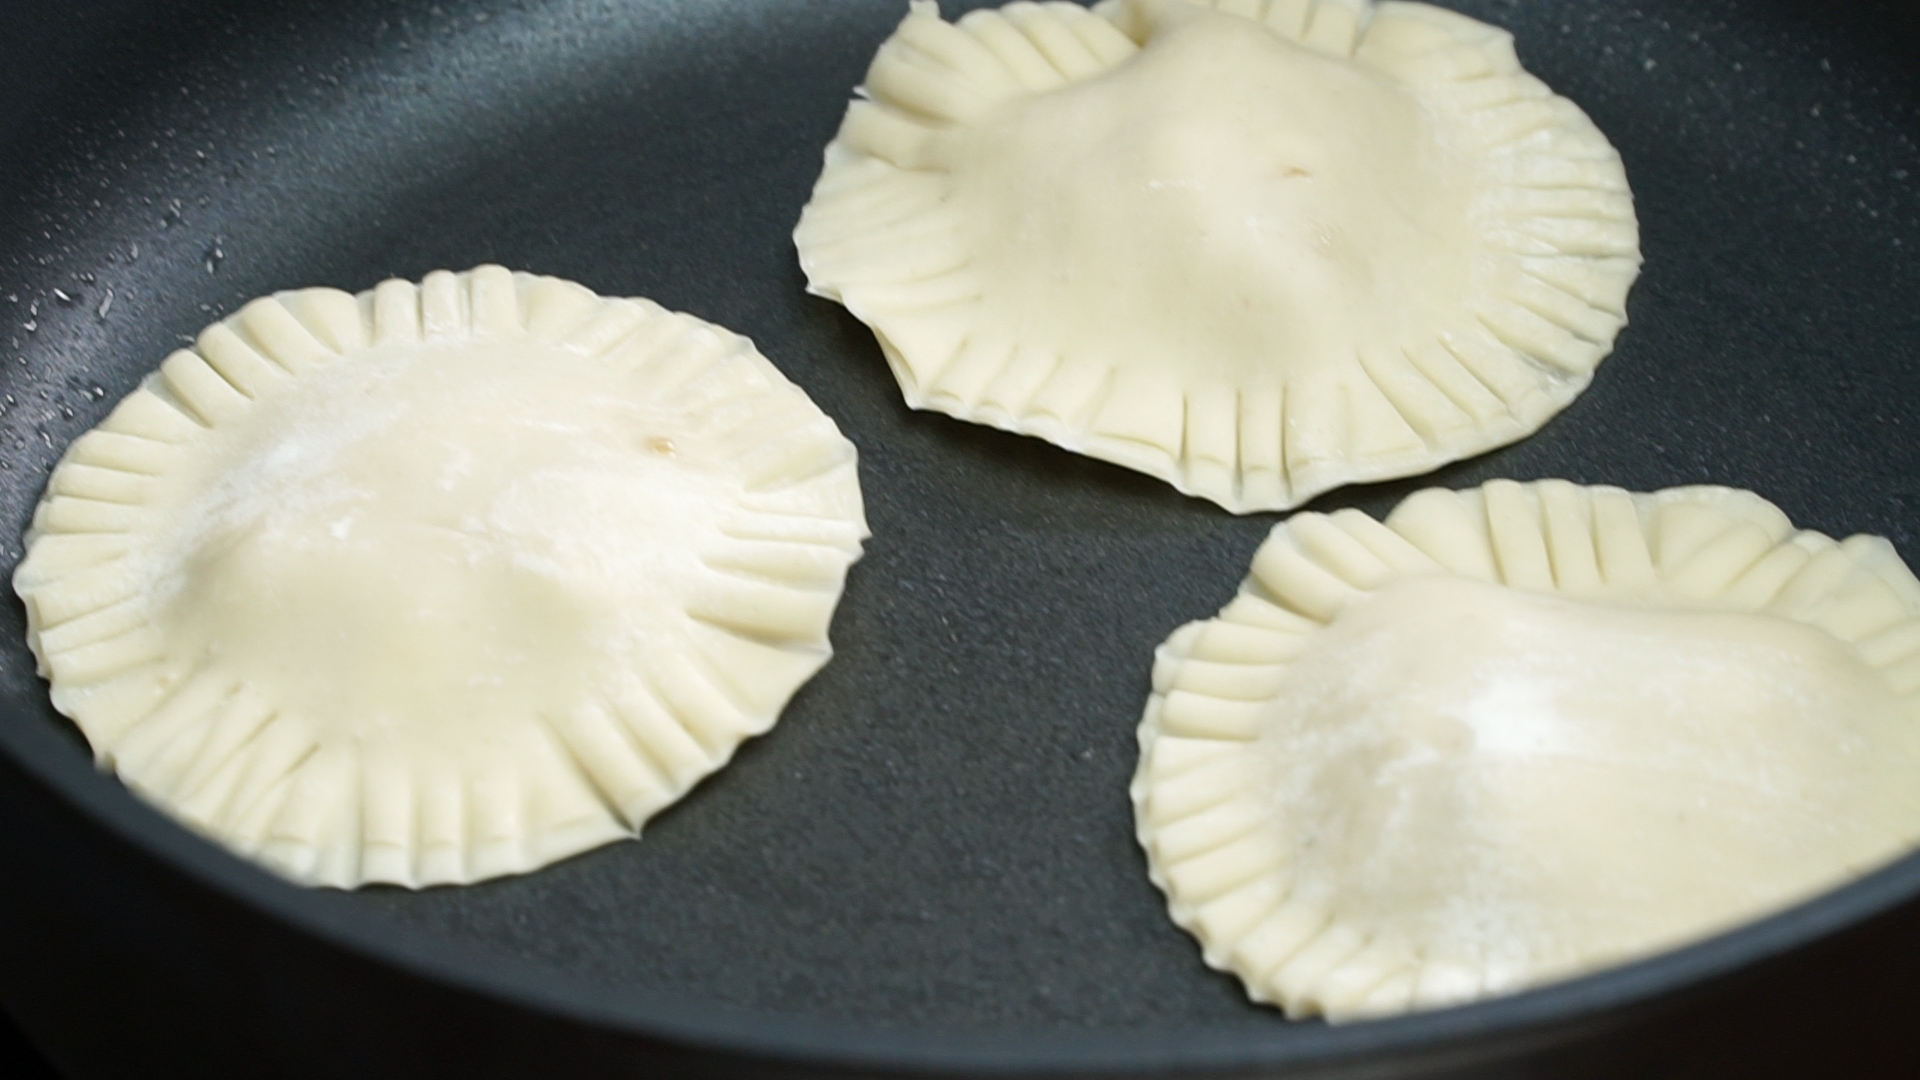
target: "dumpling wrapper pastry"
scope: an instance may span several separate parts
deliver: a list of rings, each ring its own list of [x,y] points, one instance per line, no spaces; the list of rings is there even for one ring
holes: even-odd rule
[[[873,329],[910,405],[1030,435],[1147,473],[1236,512],[1292,508],[1337,485],[1417,474],[1531,434],[1586,386],[1626,320],[1625,298],[1640,266],[1636,217],[1620,157],[1581,110],[1520,68],[1507,32],[1427,4],[1338,0],[1118,0],[1089,10],[1069,3],[1015,3],[943,23],[932,3],[919,0],[878,53],[834,140],[794,236],[811,291],[838,301]]]
[[[1748,492],[1701,486],[1643,494],[1559,482],[1496,482],[1472,491],[1425,490],[1406,499],[1382,524],[1355,510],[1294,515],[1261,546],[1238,596],[1215,619],[1182,627],[1157,652],[1132,792],[1139,840],[1174,920],[1199,940],[1207,964],[1238,976],[1253,999],[1336,1020],[1452,1004],[1538,985],[1677,946],[1775,911],[1883,865],[1920,840],[1920,584],[1885,540],[1861,535],[1841,542],[1794,528],[1777,508]]]
[[[382,284],[360,295],[310,288],[254,301],[177,353],[64,454],[37,509],[14,584],[29,613],[29,640],[58,709],[78,723],[104,767],[169,814],[298,882],[329,885],[462,883],[528,870],[628,835],[773,723],[791,694],[829,658],[828,622],[866,532],[853,448],[830,421],[743,337],[643,300],[604,299],[577,284],[489,267]]]

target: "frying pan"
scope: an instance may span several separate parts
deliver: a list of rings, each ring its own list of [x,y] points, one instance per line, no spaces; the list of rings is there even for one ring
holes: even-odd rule
[[[834,305],[804,296],[788,237],[851,88],[904,7],[895,0],[284,0],[94,0],[0,5],[0,564],[8,568],[53,459],[186,336],[257,294],[317,283],[349,289],[487,262],[574,278],[605,294],[647,296],[746,333],[857,442],[874,535],[834,625],[839,654],[772,731],[631,842],[607,846],[535,874],[455,890],[300,891],[170,824],[100,773],[34,676],[17,602],[0,608],[0,1002],[72,1076],[1046,1075],[1376,1077],[1899,1075],[1920,1069],[1907,1018],[1920,942],[1920,859],[1908,859],[1794,910],[1672,954],[1516,997],[1420,1016],[1330,1028],[1250,1006],[1166,918],[1133,844],[1126,786],[1153,644],[1226,601],[1275,515],[1236,518],[1140,476],[1026,439],[904,409],[871,336]],[[1648,266],[1631,300],[1632,323],[1589,392],[1532,439],[1421,479],[1338,491],[1314,504],[1382,513],[1416,487],[1553,476],[1642,490],[1705,481],[1756,488],[1807,528],[1884,534],[1920,562],[1920,306],[1920,34],[1906,4],[1799,0],[1452,0],[1458,10],[1514,29],[1527,66],[1587,109],[1624,155],[1638,200]]]

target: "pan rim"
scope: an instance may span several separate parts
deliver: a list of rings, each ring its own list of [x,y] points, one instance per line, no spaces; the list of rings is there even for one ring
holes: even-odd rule
[[[1275,1016],[1275,1036],[1234,1029],[1153,1032],[1000,1032],[878,1027],[709,1002],[690,1004],[584,978],[404,927],[375,910],[281,880],[174,823],[90,763],[50,728],[12,710],[0,717],[0,750],[65,805],[177,876],[333,948],[439,987],[606,1032],[668,1043],[695,1052],[802,1065],[968,1075],[1105,1073],[1117,1075],[1256,1066],[1304,1066],[1445,1050],[1469,1053],[1478,1045],[1495,1057],[1502,1048],[1554,1039],[1569,1030],[1620,1024],[1627,1013],[1671,1002],[1880,916],[1920,896],[1920,851],[1782,911],[1689,945],[1560,983],[1441,1010],[1340,1025],[1303,1028]]]

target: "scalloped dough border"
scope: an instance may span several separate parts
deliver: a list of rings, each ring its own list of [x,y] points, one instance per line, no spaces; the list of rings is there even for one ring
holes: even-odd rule
[[[418,285],[393,279],[357,296],[317,287],[256,299],[179,351],[64,454],[36,511],[13,586],[27,605],[30,643],[57,708],[78,722],[103,766],[173,817],[298,882],[348,887],[376,881],[418,887],[524,872],[627,835],[726,762],[742,740],[767,731],[792,693],[832,655],[826,632],[847,571],[867,535],[852,446],[808,398],[739,335],[643,300],[605,299],[572,282],[485,266],[467,273],[433,272]],[[735,486],[676,630],[616,684],[584,693],[563,713],[525,717],[489,753],[458,746],[364,746],[324,721],[285,712],[252,672],[231,670],[215,657],[177,655],[157,612],[153,544],[171,505],[151,503],[162,484],[199,460],[213,433],[243,425],[256,403],[299,390],[304,373],[465,344],[541,344],[608,376],[611,394],[638,395],[652,408],[697,419]]]
[[[954,201],[954,139],[994,122],[1006,106],[1112,72],[1138,53],[1173,0],[1110,0],[1090,11],[1070,3],[1017,2],[943,23],[932,2],[919,1],[878,53],[834,140],[794,236],[810,291],[842,303],[873,330],[909,405],[1028,435],[1148,473],[1235,512],[1290,509],[1335,486],[1416,474],[1530,435],[1582,391],[1626,322],[1626,297],[1640,266],[1637,222],[1620,156],[1580,109],[1521,69],[1507,32],[1427,4],[1362,0],[1189,0],[1194,6],[1257,21],[1285,40],[1387,76],[1416,94],[1473,158],[1482,192],[1470,212],[1481,243],[1470,274],[1471,304],[1427,337],[1354,356],[1336,378],[1287,378],[1285,357],[1273,360],[1276,376],[1261,385],[1184,384],[1179,374],[1118,369],[1110,357],[1068,350],[1057,354],[999,332],[988,318],[993,282],[980,280]]]
[[[1714,486],[1681,487],[1648,494],[1549,480],[1523,484],[1501,479],[1467,492],[1427,488],[1406,498],[1382,523],[1357,510],[1297,514],[1277,527],[1256,554],[1239,594],[1216,618],[1183,626],[1155,651],[1152,691],[1138,733],[1141,758],[1131,789],[1138,839],[1173,920],[1199,941],[1207,965],[1239,976],[1252,1000],[1281,1005],[1292,1016],[1323,1014],[1336,1021],[1455,1004],[1581,972],[1584,962],[1530,972],[1494,971],[1456,957],[1431,956],[1391,927],[1361,925],[1291,891],[1284,844],[1241,793],[1266,790],[1247,747],[1263,728],[1263,714],[1312,636],[1352,602],[1390,583],[1418,575],[1452,576],[1522,591],[1677,611],[1763,613],[1813,627],[1853,650],[1920,723],[1920,583],[1884,538],[1862,535],[1840,541],[1794,527],[1780,510],[1751,492]],[[1898,841],[1908,847],[1920,840],[1920,819]]]

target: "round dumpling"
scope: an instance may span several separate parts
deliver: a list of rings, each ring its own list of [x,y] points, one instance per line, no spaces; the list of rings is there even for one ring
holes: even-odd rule
[[[1520,69],[1506,32],[1426,4],[1340,0],[1120,0],[1089,10],[1070,3],[1015,3],[943,23],[931,2],[919,2],[879,52],[833,143],[794,238],[812,291],[839,301],[873,329],[910,405],[1031,435],[1148,473],[1236,512],[1290,508],[1341,484],[1417,474],[1532,433],[1585,387],[1625,321],[1625,297],[1640,268],[1637,222],[1620,157],[1578,108]]]
[[[1698,486],[1644,494],[1560,482],[1493,482],[1476,491],[1421,491],[1380,523],[1357,511],[1298,514],[1272,532],[1235,600],[1214,619],[1181,628],[1158,650],[1133,791],[1138,837],[1174,920],[1199,940],[1208,965],[1237,974],[1253,999],[1335,1020],[1445,1005],[1533,986],[1674,947],[1774,911],[1882,865],[1920,842],[1920,585],[1884,539],[1859,536],[1841,542],[1794,528],[1779,510],[1748,492]]]
[[[104,767],[173,816],[299,882],[328,885],[461,883],[528,870],[627,835],[728,759],[741,740],[769,729],[789,696],[829,658],[828,621],[866,533],[852,447],[814,405],[742,337],[643,300],[603,299],[577,284],[485,267],[360,293],[310,288],[255,301],[178,352],[65,453],[36,512],[14,583],[29,613],[29,640],[58,709],[78,723]]]

